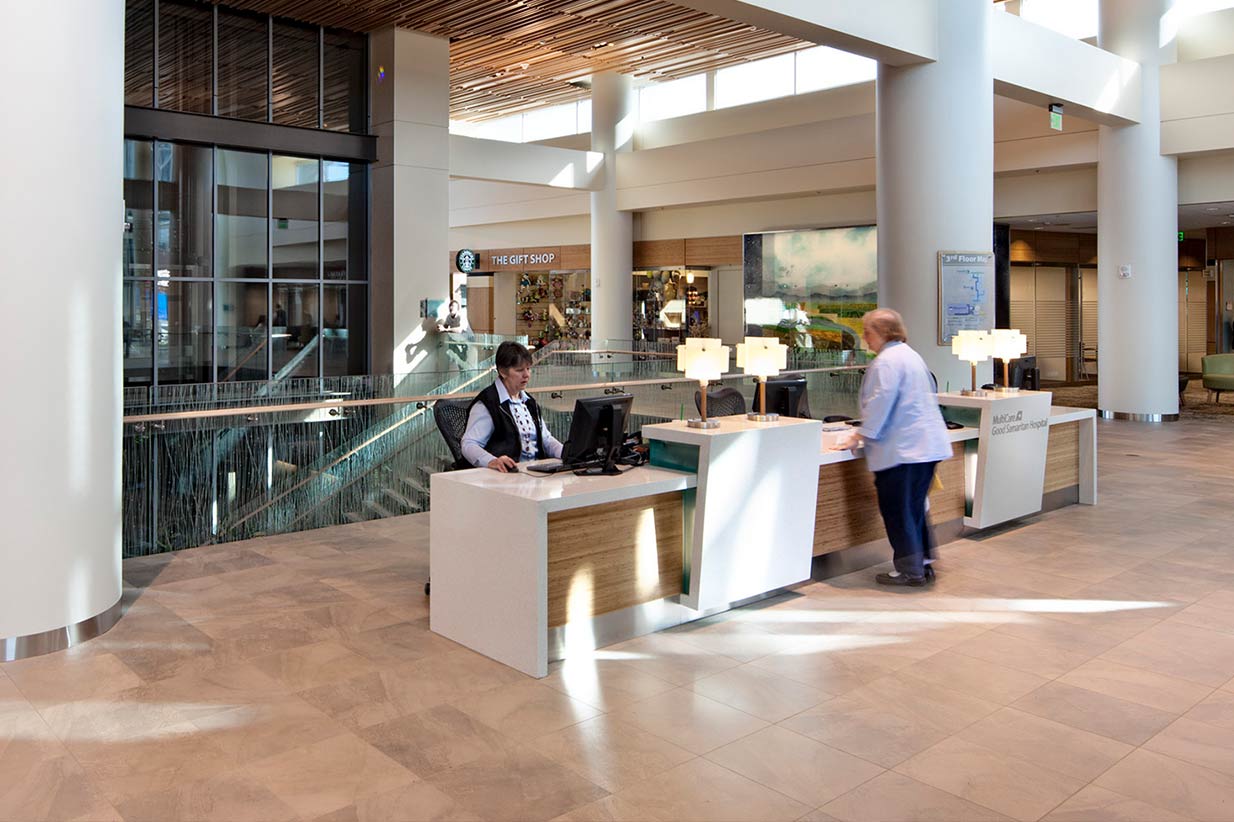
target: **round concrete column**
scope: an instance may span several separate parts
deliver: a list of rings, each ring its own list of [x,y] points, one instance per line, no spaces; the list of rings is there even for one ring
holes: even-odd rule
[[[1177,160],[1160,154],[1160,65],[1174,61],[1174,44],[1160,44],[1160,19],[1172,4],[1167,0],[1101,0],[1099,24],[1099,46],[1141,64],[1139,125],[1099,127],[1098,209],[1098,406],[1103,416],[1154,421],[1178,419],[1177,219],[1178,203]]]
[[[0,246],[4,249],[6,272],[0,375],[6,394],[0,413],[5,469],[0,476],[0,517],[5,532],[0,542],[0,661],[48,652],[107,629],[118,615],[120,595],[121,294],[124,47],[124,0],[93,0],[85,3],[6,3],[0,6],[0,29],[9,33],[0,61],[8,126],[0,130],[0,155],[6,158],[5,183],[0,192]]]
[[[941,251],[992,252],[993,218],[993,82],[988,30],[994,5],[986,0],[948,0],[938,3],[938,61],[902,67],[879,64],[877,84],[877,194],[879,305],[899,311],[905,318],[913,348],[919,352],[938,379],[939,389],[968,387],[971,367],[952,356],[949,346],[939,346],[937,254]],[[989,328],[994,326],[992,283],[986,306]],[[988,362],[978,368],[978,381],[989,381],[992,371]]]
[[[617,210],[616,154],[631,149],[635,124],[636,110],[632,79],[628,76],[609,72],[594,75],[592,81],[592,150],[604,154],[603,186],[590,194],[592,339],[594,347],[599,347],[607,341],[629,341],[632,335],[632,213]]]

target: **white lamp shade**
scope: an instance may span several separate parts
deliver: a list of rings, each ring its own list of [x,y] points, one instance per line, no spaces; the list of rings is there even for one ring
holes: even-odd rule
[[[787,347],[776,337],[746,337],[744,341],[736,346],[736,362],[738,367],[743,369],[744,373],[762,379],[778,375],[787,365]]]
[[[990,351],[992,356],[1006,362],[1024,355],[1027,351],[1027,337],[1017,329],[995,329],[990,332]]]
[[[987,331],[966,329],[958,332],[952,339],[952,353],[960,359],[974,364],[985,361],[990,355],[990,337]]]
[[[687,338],[686,343],[677,347],[677,369],[684,372],[686,377],[702,382],[719,379],[728,367],[730,347],[722,345],[720,339],[706,338]]]

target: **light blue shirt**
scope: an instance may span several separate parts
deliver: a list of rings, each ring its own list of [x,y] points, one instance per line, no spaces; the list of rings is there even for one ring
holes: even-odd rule
[[[936,389],[929,371],[921,357],[904,342],[887,342],[867,370],[860,392],[862,423],[858,431],[863,436],[866,462],[871,471],[880,471],[902,464],[940,461],[952,457],[952,448],[945,424],[934,395]]]
[[[485,449],[493,433],[494,423],[486,407],[477,401],[471,409],[465,431],[460,444],[464,458],[476,467],[486,467],[495,457]],[[499,404],[508,401],[512,416],[520,433],[522,456],[521,461],[534,460],[536,455],[536,443],[534,423],[530,411],[525,407],[528,396],[525,391],[516,398],[510,396],[503,382],[499,379],[495,381]],[[549,457],[560,458],[563,446],[550,432],[542,416],[541,421],[541,437],[544,448]]]

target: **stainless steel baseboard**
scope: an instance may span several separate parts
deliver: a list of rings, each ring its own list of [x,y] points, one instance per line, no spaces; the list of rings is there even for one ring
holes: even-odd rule
[[[119,620],[123,614],[126,604],[122,596],[112,606],[101,613],[72,625],[23,636],[8,638],[0,638],[0,662],[8,662],[42,655],[59,651],[94,638],[111,629]]]
[[[1179,421],[1179,413],[1170,414],[1118,412],[1098,409],[1097,413],[1102,419],[1113,420],[1158,423]]]

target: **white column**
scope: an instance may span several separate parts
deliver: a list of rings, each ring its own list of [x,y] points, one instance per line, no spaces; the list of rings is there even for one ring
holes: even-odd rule
[[[604,186],[591,194],[591,245],[592,341],[597,348],[606,340],[629,340],[632,335],[632,213],[617,210],[616,154],[631,149],[637,112],[631,77],[614,73],[603,73],[592,76],[592,150],[604,154]]]
[[[988,29],[994,5],[986,0],[947,0],[938,3],[938,61],[901,67],[880,64],[877,82],[877,194],[879,305],[899,311],[905,317],[911,346],[919,352],[936,376],[941,390],[968,386],[971,368],[951,355],[949,346],[939,346],[937,253],[941,251],[992,251],[993,211],[993,81]],[[978,381],[989,382],[992,372],[988,362],[978,368]],[[994,324],[992,283],[987,299],[988,328]]]
[[[419,316],[422,299],[450,299],[448,222],[449,180],[449,41],[408,30],[392,28],[374,33],[370,39],[370,80],[373,129],[378,138],[378,160],[372,170],[372,372],[406,374],[420,367],[432,367],[430,328],[436,327]]]
[[[1099,46],[1141,64],[1141,121],[1137,126],[1099,127],[1098,209],[1098,406],[1103,416],[1156,420],[1172,418],[1178,414],[1177,217],[1178,206],[1177,159],[1160,154],[1160,65],[1174,61],[1174,43],[1159,43],[1160,19],[1172,4],[1170,0],[1102,0],[1100,8]]]
[[[121,259],[123,228],[123,136],[124,0],[101,0],[85,3],[6,3],[0,6],[0,29],[10,33],[0,57],[6,127],[0,130],[0,155],[8,159],[0,195],[0,248],[4,248],[5,282],[0,371],[6,397],[0,408],[4,469],[0,476],[0,660],[54,650],[110,626],[119,610],[121,522],[120,467],[121,421]]]

